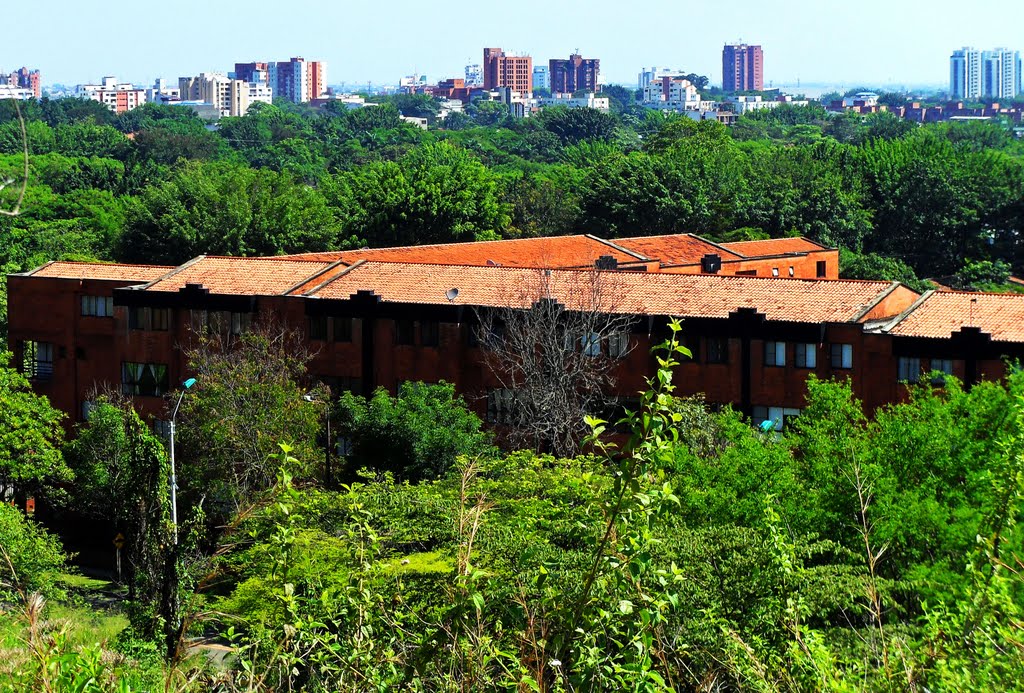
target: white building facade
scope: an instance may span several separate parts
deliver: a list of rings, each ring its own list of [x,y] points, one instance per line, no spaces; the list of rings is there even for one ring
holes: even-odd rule
[[[534,66],[532,72],[532,84],[534,89],[543,89],[550,91],[551,87],[550,70],[548,66]]]

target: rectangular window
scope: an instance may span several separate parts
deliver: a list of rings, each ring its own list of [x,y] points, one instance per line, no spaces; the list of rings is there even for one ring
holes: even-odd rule
[[[112,297],[82,295],[81,300],[81,316],[110,317],[113,315],[113,301]]]
[[[853,364],[852,345],[848,344],[831,344],[831,367],[834,369],[853,369]]]
[[[826,261],[816,261],[816,278],[822,278],[826,277],[827,271],[827,265]]]
[[[772,421],[772,430],[780,432],[792,424],[792,422],[800,415],[801,410],[797,408],[754,406],[752,412],[752,418],[754,426],[759,426],[766,421]]]
[[[123,362],[122,367],[122,393],[127,396],[151,396],[156,397],[163,396],[168,390],[168,374],[166,364]]]
[[[705,342],[706,350],[706,359],[708,364],[727,364],[729,359],[728,346],[728,339],[720,337],[708,337]]]
[[[26,341],[22,343],[21,358],[21,371],[27,378],[43,381],[52,379],[54,366],[54,352],[52,343]]]
[[[240,335],[248,331],[251,323],[251,313],[246,312],[242,313],[232,312],[230,315],[230,333],[233,335]]]
[[[919,382],[921,371],[921,363],[920,358],[914,357],[899,357],[898,362],[898,380],[902,382],[915,383]]]
[[[435,347],[439,345],[439,323],[435,321],[423,321],[420,323],[421,345],[426,346]]]
[[[505,424],[512,422],[512,410],[514,399],[513,391],[507,388],[489,389],[487,404],[487,420],[490,423]]]
[[[395,344],[402,345],[410,345],[414,344],[414,324],[412,320],[395,320]]]
[[[153,432],[159,437],[165,440],[170,439],[170,421],[159,419],[153,419]]]
[[[607,343],[608,355],[613,358],[624,358],[629,352],[629,334],[624,332],[619,333],[614,333],[608,336]]]
[[[766,341],[764,344],[765,349],[764,358],[764,366],[783,367],[786,365],[786,342]]]
[[[947,375],[952,375],[953,371],[953,361],[950,359],[931,359],[931,370],[941,372]]]
[[[816,367],[817,345],[812,343],[799,343],[795,345],[795,367],[802,368],[812,369]]]
[[[597,357],[601,355],[601,341],[599,333],[589,332],[581,335],[579,340],[580,350],[583,355],[591,357]]]
[[[197,309],[192,309],[190,312],[190,325],[191,331],[198,334],[206,332],[209,322],[209,316],[207,310]]]
[[[150,330],[167,331],[170,327],[170,308],[152,308],[150,311]]]
[[[347,343],[352,342],[353,336],[353,319],[349,317],[333,317],[333,335],[334,341]]]
[[[311,340],[327,340],[327,316],[311,316],[309,319],[309,336]]]
[[[751,270],[745,270],[737,271],[736,274],[738,276],[757,276],[757,269]]]

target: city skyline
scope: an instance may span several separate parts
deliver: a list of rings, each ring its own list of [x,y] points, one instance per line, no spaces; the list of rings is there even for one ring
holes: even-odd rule
[[[527,0],[518,4],[516,13],[502,13],[468,2],[450,2],[443,13],[427,5],[398,0],[386,6],[340,7],[324,2],[306,2],[264,23],[249,5],[242,31],[218,33],[216,43],[182,36],[180,17],[194,15],[210,26],[236,24],[241,3],[205,3],[183,0],[160,10],[118,0],[105,3],[103,13],[66,0],[57,0],[43,22],[27,3],[10,7],[7,17],[12,26],[33,27],[32,31],[10,32],[0,47],[0,69],[8,71],[27,65],[41,70],[45,84],[93,82],[109,74],[144,85],[159,76],[173,80],[182,75],[231,70],[236,61],[285,60],[293,56],[324,60],[330,68],[330,83],[393,83],[413,71],[428,75],[430,81],[462,76],[465,65],[478,62],[482,46],[496,46],[530,55],[541,65],[576,51],[601,60],[602,79],[607,83],[635,84],[637,70],[649,65],[669,65],[708,76],[713,84],[721,84],[721,51],[724,44],[742,42],[764,46],[764,84],[853,83],[947,85],[950,51],[965,45],[1005,45],[1018,50],[1018,34],[1011,29],[1024,21],[1024,8],[1011,5],[1001,9],[1001,22],[991,22],[987,15],[963,15],[955,22],[938,21],[955,6],[946,0],[930,4],[928,16],[935,21],[922,21],[919,9],[867,0],[856,6],[825,7],[816,2],[758,3],[740,0],[727,6],[705,4],[680,10],[677,4],[658,0],[623,13],[621,3],[593,0],[587,13]],[[102,41],[113,17],[126,26],[146,27],[136,42]],[[674,40],[671,17],[688,28],[685,40]],[[88,35],[101,39],[86,44]]]

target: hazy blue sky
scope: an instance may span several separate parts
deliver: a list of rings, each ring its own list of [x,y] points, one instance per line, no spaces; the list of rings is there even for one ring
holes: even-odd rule
[[[238,2],[234,0],[104,0],[4,1],[0,71],[27,65],[42,69],[44,82],[81,83],[109,74],[140,83],[206,71],[229,71],[235,61],[285,59],[296,55],[328,61],[328,82],[355,81],[393,82],[417,70],[433,80],[461,74],[466,61],[479,62],[483,45],[529,53],[537,64],[579,49],[585,56],[601,58],[604,81],[633,83],[641,66],[668,66],[709,75],[715,84],[721,81],[721,45],[741,39],[765,47],[765,81],[787,85],[795,82],[941,84],[948,80],[948,53],[959,46],[1024,48],[1024,2],[978,4],[938,0],[928,3],[893,0],[821,1],[724,0],[615,2],[598,0],[589,3],[528,0],[512,2],[398,0]]]

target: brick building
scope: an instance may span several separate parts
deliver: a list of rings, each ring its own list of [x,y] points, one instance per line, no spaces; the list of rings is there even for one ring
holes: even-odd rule
[[[484,89],[489,90],[504,87],[525,94],[532,93],[532,57],[508,54],[499,48],[483,48],[483,71]]]
[[[722,57],[723,90],[727,92],[752,91],[763,91],[764,87],[763,70],[763,51],[760,45],[733,44],[724,46]]]
[[[10,349],[38,390],[69,415],[69,425],[84,418],[95,389],[109,386],[133,397],[141,411],[157,420],[165,415],[165,395],[187,376],[185,351],[199,329],[217,329],[236,334],[257,321],[269,320],[301,331],[314,354],[308,372],[337,391],[350,390],[366,394],[381,386],[394,393],[403,380],[451,381],[481,415],[498,424],[507,394],[485,366],[477,327],[482,310],[528,307],[543,296],[580,310],[588,287],[599,286],[599,311],[634,316],[628,332],[596,348],[616,359],[616,397],[633,397],[654,368],[649,348],[665,339],[669,317],[682,318],[685,340],[694,356],[675,373],[680,394],[704,393],[710,403],[728,403],[757,418],[783,421],[803,408],[806,376],[850,378],[856,395],[871,409],[904,397],[904,383],[935,369],[972,382],[1005,374],[1004,358],[1024,356],[1024,297],[936,291],[920,295],[898,283],[836,280],[835,252],[799,238],[717,245],[696,236],[684,235],[611,240],[582,236],[309,254],[271,258],[200,257],[178,267],[58,262],[8,277]]]
[[[550,89],[552,93],[573,93],[577,91],[597,92],[599,88],[600,59],[587,59],[577,54],[573,54],[567,59],[549,59],[549,73]]]

